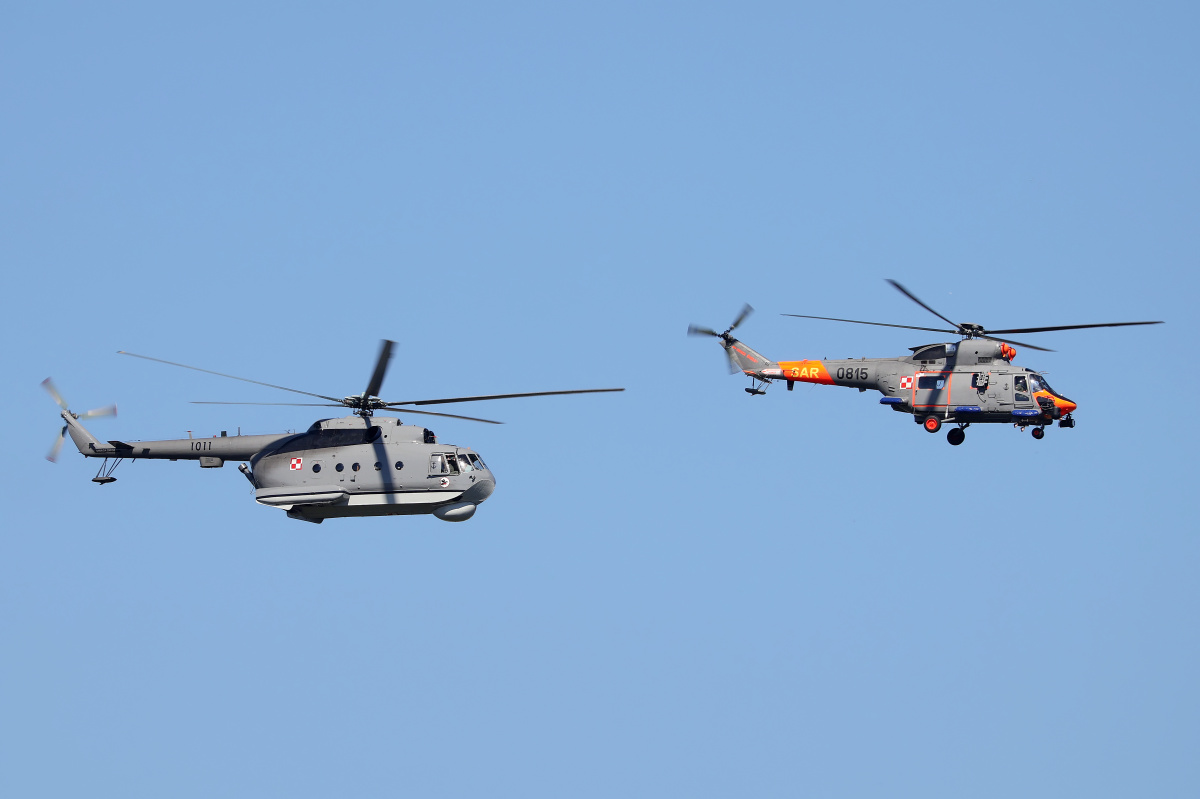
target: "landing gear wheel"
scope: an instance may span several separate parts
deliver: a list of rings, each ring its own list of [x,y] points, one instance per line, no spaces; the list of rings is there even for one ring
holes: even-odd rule
[[[1045,433],[1043,427],[1036,427],[1030,432],[1034,439],[1040,440],[1044,437]]]
[[[942,425],[941,420],[934,416],[929,416],[923,421],[923,425],[926,430],[931,433],[936,433],[940,430]]]
[[[950,430],[947,435],[947,439],[950,444],[956,446],[962,444],[965,439],[965,432],[960,428],[957,427]]]

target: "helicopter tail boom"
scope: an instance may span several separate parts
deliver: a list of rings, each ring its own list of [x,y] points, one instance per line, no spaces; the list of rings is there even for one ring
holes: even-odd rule
[[[804,382],[828,385],[836,385],[837,383],[830,374],[824,363],[819,360],[779,361],[779,377],[789,381]]]
[[[846,384],[834,380],[824,362],[819,360],[772,361],[739,341],[735,339],[724,345],[731,364],[735,369],[759,380],[785,380],[789,382],[803,382],[827,385]]]

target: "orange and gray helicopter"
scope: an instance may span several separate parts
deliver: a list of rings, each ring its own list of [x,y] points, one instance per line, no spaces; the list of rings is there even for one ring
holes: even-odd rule
[[[1034,439],[1043,439],[1045,427],[1057,422],[1061,428],[1074,428],[1076,403],[1051,388],[1043,373],[1014,365],[1015,345],[1048,352],[1053,350],[1013,340],[1007,335],[1091,328],[1162,324],[1158,321],[1105,323],[990,330],[976,323],[955,323],[926,304],[899,283],[889,279],[890,284],[914,302],[951,326],[952,330],[794,314],[786,316],[962,335],[961,341],[910,347],[912,354],[893,358],[772,361],[730,335],[754,309],[747,304],[724,333],[693,325],[688,327],[688,335],[716,336],[727,355],[732,375],[741,372],[750,377],[753,385],[745,390],[752,396],[764,394],[771,381],[786,381],[789,392],[797,382],[851,387],[863,392],[873,388],[884,395],[879,402],[898,412],[909,414],[930,433],[936,433],[945,425],[953,425],[946,436],[952,446],[963,443],[967,426],[982,423],[1010,423],[1020,430],[1030,429]]]

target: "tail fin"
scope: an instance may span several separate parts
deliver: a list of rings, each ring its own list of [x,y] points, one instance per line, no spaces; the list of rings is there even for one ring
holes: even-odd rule
[[[86,456],[95,456],[100,450],[111,450],[113,446],[96,438],[68,411],[64,410],[60,413],[67,426],[67,431],[80,453]]]
[[[759,373],[768,368],[774,366],[774,362],[736,339],[731,338],[721,342],[729,359],[731,371],[735,373],[739,371],[753,373]]]

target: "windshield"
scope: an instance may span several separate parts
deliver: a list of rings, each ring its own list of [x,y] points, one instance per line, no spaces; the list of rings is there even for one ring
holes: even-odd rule
[[[1032,390],[1035,392],[1045,391],[1057,395],[1057,393],[1052,389],[1044,378],[1035,374],[1029,374],[1029,380]]]

